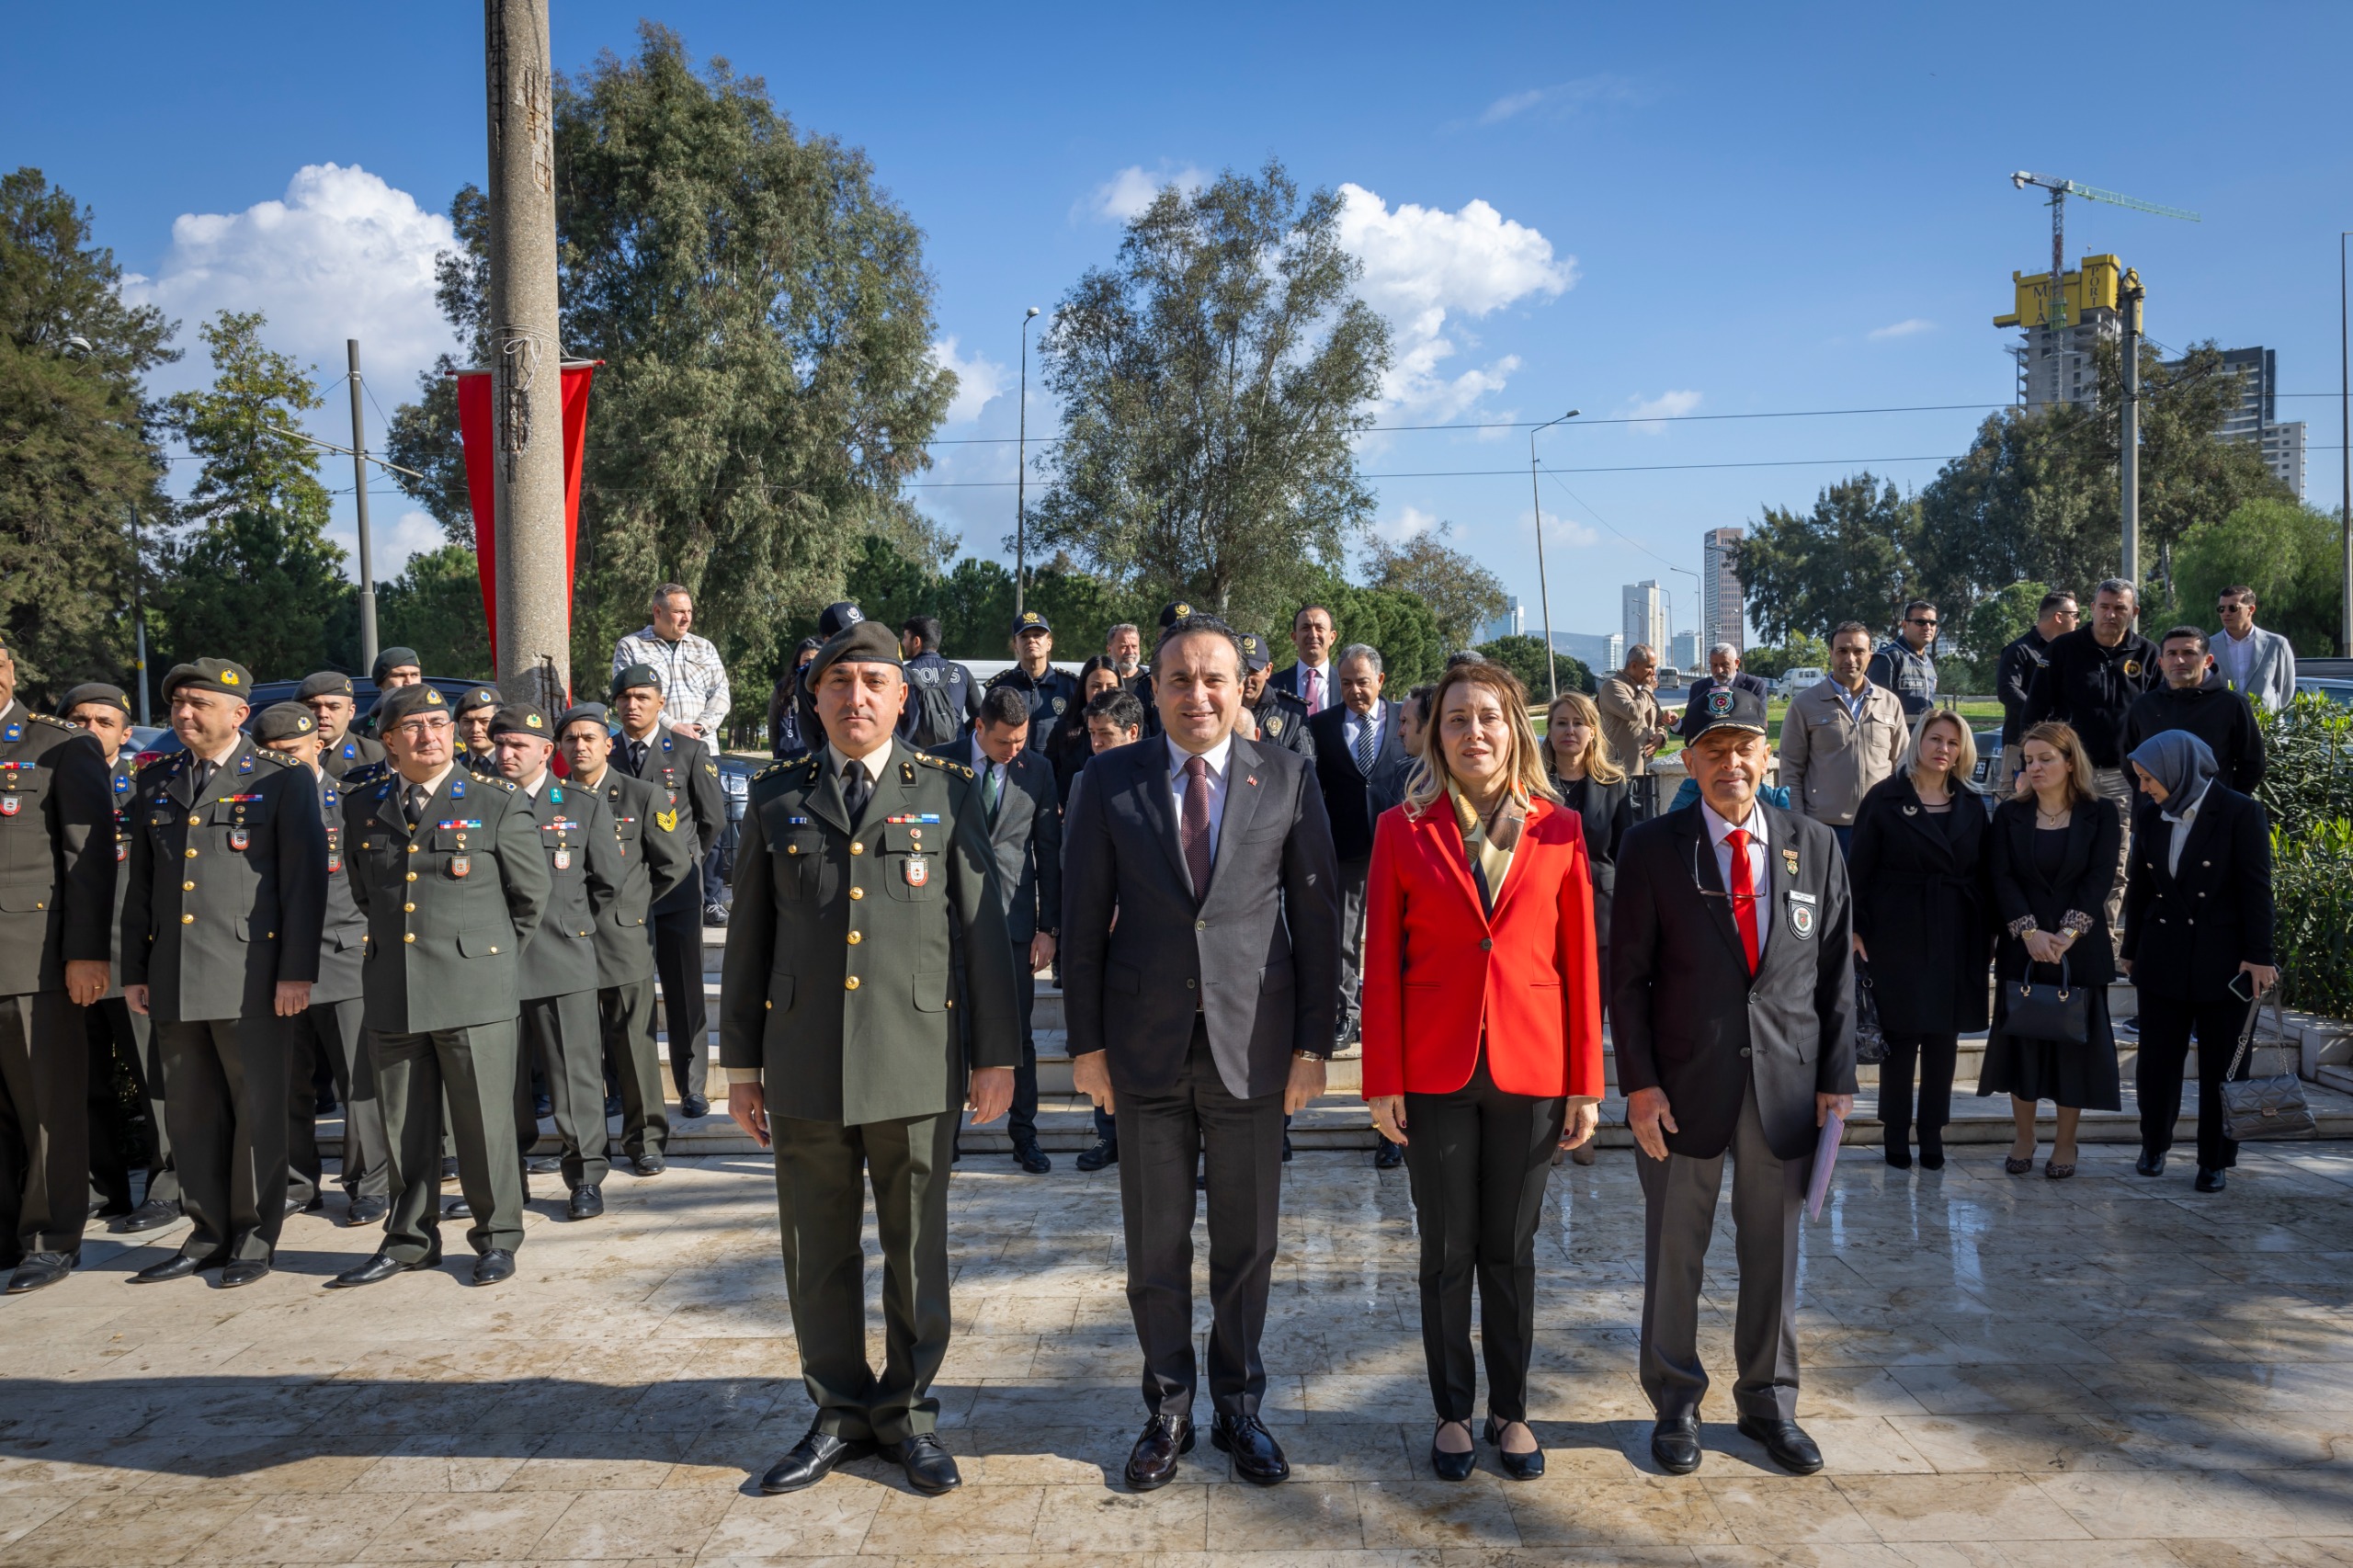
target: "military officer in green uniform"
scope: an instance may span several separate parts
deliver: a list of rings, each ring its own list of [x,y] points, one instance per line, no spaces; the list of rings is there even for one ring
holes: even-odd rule
[[[451,705],[451,714],[456,726],[460,765],[480,777],[492,778],[500,776],[492,733],[492,724],[506,699],[496,686],[480,685],[460,695]]]
[[[1307,732],[1308,709],[1297,697],[1270,686],[1271,657],[1266,639],[1254,633],[1240,636],[1244,657],[1243,702],[1257,726],[1258,738],[1267,744],[1313,758],[1313,744]]]
[[[160,687],[184,750],[140,776],[122,917],[121,975],[131,1010],[151,1016],[162,1055],[167,1117],[190,1232],[177,1252],[132,1276],[137,1284],[179,1279],[219,1266],[223,1288],[249,1284],[267,1274],[287,1207],[290,1022],[305,1014],[319,968],[328,855],[313,777],[291,757],[261,749],[239,728],[248,714],[251,673],[231,661],[206,657],[173,667]]]
[[[308,708],[313,717],[321,744],[320,767],[332,778],[339,779],[355,768],[383,761],[384,750],[377,741],[352,729],[356,714],[356,692],[349,676],[332,670],[314,673],[300,683],[293,699]]]
[[[331,1282],[331,1289],[364,1286],[439,1263],[440,1112],[446,1085],[462,1193],[472,1211],[472,1283],[487,1286],[512,1278],[522,1231],[523,1177],[513,1115],[521,948],[539,926],[550,892],[549,869],[527,801],[505,780],[474,778],[457,765],[448,702],[436,688],[420,685],[391,691],[378,711],[392,774],[370,786],[345,792],[343,851],[353,894],[369,922],[363,1009],[387,1129],[392,1206],[381,1251]]]
[[[109,989],[110,920],[117,868],[110,837],[113,812],[103,751],[91,734],[66,721],[31,714],[15,697],[17,669],[8,649],[0,644],[0,1268],[11,1269],[7,1293],[20,1294],[55,1283],[76,1267],[87,1212],[88,1166],[87,1078],[89,1060],[82,1012]]]
[[[540,925],[522,949],[520,987],[523,1042],[534,1053],[547,1085],[562,1151],[560,1170],[569,1193],[566,1219],[579,1221],[602,1216],[601,1186],[609,1169],[598,1011],[597,930],[609,919],[624,881],[618,839],[602,795],[554,777],[548,765],[553,751],[551,724],[536,708],[512,704],[497,710],[490,727],[499,775],[518,790],[517,805],[530,813],[551,873],[551,892]],[[526,1123],[537,1136],[526,1072],[518,1072],[516,1085],[518,1140]]]
[[[1012,955],[981,799],[971,770],[916,752],[893,735],[907,694],[896,638],[881,624],[861,619],[832,638],[808,668],[825,744],[807,758],[773,765],[756,777],[744,819],[721,994],[722,1054],[734,1120],[775,1153],[786,1280],[806,1387],[818,1413],[811,1430],[762,1480],[764,1492],[790,1492],[816,1483],[844,1460],[885,1449],[926,1494],[959,1485],[956,1466],[936,1436],[938,1403],[927,1394],[949,1339],[947,1186],[961,1109],[969,1102],[979,1123],[1007,1110],[1021,1044]],[[862,1240],[863,1180],[872,1185],[882,1257],[886,1359],[879,1376],[867,1361]]]
[[[620,892],[607,915],[595,923],[597,971],[597,1005],[605,1065],[619,1086],[622,1119],[622,1149],[635,1176],[653,1176],[664,1171],[669,1127],[654,1025],[654,962],[648,934],[651,906],[682,883],[693,869],[693,833],[668,806],[668,792],[610,766],[614,742],[608,710],[599,703],[580,703],[558,720],[558,744],[569,767],[572,789],[602,796],[613,824],[623,872]]]
[[[365,733],[381,738],[382,731],[382,701],[391,692],[402,686],[422,684],[424,678],[419,655],[413,648],[395,646],[382,649],[371,668],[370,678],[379,694],[377,705],[353,726]]]

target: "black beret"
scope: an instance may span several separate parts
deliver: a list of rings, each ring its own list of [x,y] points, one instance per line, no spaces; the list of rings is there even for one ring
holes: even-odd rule
[[[574,722],[591,722],[608,732],[611,728],[609,712],[605,704],[594,702],[581,702],[563,711],[556,721],[554,733],[560,738]]]
[[[275,704],[264,710],[256,724],[253,732],[256,739],[264,742],[286,740],[316,733],[316,721],[307,708],[298,702],[287,701]]]
[[[518,734],[552,741],[553,735],[544,716],[535,707],[511,704],[498,708],[491,722],[490,733],[494,737],[501,734]]]
[[[453,715],[459,717],[485,709],[498,709],[505,701],[504,695],[494,687],[478,686],[462,694],[452,705]]]
[[[866,617],[861,608],[854,602],[841,601],[828,606],[818,617],[819,636],[829,640],[843,631],[864,620]]]
[[[421,667],[421,659],[415,650],[404,647],[392,647],[381,650],[372,667],[371,679],[380,687],[383,684],[390,671],[397,667],[409,666]]]
[[[201,658],[172,667],[161,685],[161,694],[167,701],[181,686],[218,692],[249,701],[254,680],[249,671],[233,662],[212,658]]]
[[[60,714],[70,716],[75,708],[87,703],[97,703],[117,708],[127,716],[131,712],[128,697],[120,687],[102,682],[87,682],[76,686],[66,692],[60,705]]]
[[[1687,749],[1706,734],[1718,730],[1736,730],[1761,735],[1768,733],[1766,704],[1745,687],[1713,687],[1694,705],[1699,712],[1685,719],[1688,725],[1696,715],[1699,725],[1688,733],[1685,743]]]
[[[1025,632],[1034,631],[1051,633],[1052,630],[1049,621],[1042,614],[1034,610],[1025,610],[1016,618],[1009,634],[1017,637]]]
[[[662,686],[658,674],[652,665],[641,663],[624,666],[614,678],[611,695],[616,698],[624,691],[641,687],[650,687],[659,691]]]
[[[1266,640],[1256,634],[1243,634],[1240,638],[1245,671],[1254,672],[1267,668],[1271,661]]]
[[[426,710],[448,712],[448,702],[439,690],[428,685],[419,683],[394,687],[381,698],[374,711],[379,733],[397,725],[416,712]]]
[[[838,662],[885,663],[899,668],[904,668],[900,645],[896,635],[881,623],[861,619],[830,638],[805,671],[809,688],[813,691],[828,668]]]

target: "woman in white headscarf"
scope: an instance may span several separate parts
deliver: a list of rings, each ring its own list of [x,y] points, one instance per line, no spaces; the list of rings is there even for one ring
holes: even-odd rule
[[[2204,741],[2185,731],[2167,731],[2143,741],[2127,758],[2138,782],[2120,966],[2136,984],[2141,1022],[2136,1086],[2142,1119],[2141,1176],[2162,1176],[2180,1108],[2187,1054],[2194,1033],[2198,1048],[2200,1085],[2195,1188],[2201,1192],[2222,1191],[2237,1146],[2223,1131],[2221,1088],[2254,1001],[2277,982],[2268,828],[2263,807],[2216,780],[2217,762]]]

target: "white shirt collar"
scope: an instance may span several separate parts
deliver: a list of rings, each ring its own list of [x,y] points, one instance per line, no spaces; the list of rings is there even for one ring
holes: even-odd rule
[[[1723,818],[1702,798],[1700,807],[1710,835],[1711,845],[1721,847],[1726,835],[1737,826],[1747,831],[1752,844],[1761,846],[1769,842],[1769,831],[1766,813],[1759,803],[1753,802],[1747,822],[1736,825]]]
[[[217,768],[225,768],[231,759],[234,756],[243,739],[242,735],[232,739],[228,745],[220,755],[202,759],[210,762]]]
[[[1217,745],[1202,755],[1211,775],[1222,780],[1226,775],[1233,738],[1230,733]],[[1188,760],[1192,755],[1164,735],[1169,758],[1168,771],[1172,777],[1181,774]]]
[[[428,797],[438,792],[444,783],[456,769],[455,760],[445,766],[423,784]],[[413,785],[410,779],[395,771],[394,778],[399,787],[399,793],[404,797]]]
[[[2257,629],[2254,623],[2250,622],[2249,631],[2244,638],[2229,631],[2227,626],[2222,629],[2221,635],[2235,644],[2250,643]]]
[[[855,759],[868,773],[870,778],[879,782],[889,759],[892,748],[891,741],[887,737],[881,744],[868,754]],[[829,741],[826,749],[828,754],[830,770],[837,774],[852,758]]]
[[[526,786],[518,786],[519,791],[535,800],[542,788],[551,776],[551,771],[543,767],[537,779]]]

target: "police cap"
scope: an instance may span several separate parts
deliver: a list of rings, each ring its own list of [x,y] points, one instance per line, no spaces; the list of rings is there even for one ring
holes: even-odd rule
[[[845,661],[859,663],[886,663],[896,668],[904,668],[900,646],[896,635],[879,622],[861,619],[832,636],[806,668],[806,678],[813,692],[831,665]]]
[[[1698,724],[1686,735],[1687,749],[1703,736],[1718,730],[1733,730],[1763,735],[1768,733],[1766,703],[1745,688],[1718,687],[1710,690],[1696,704]]]
[[[1038,631],[1051,634],[1052,629],[1047,619],[1036,610],[1026,610],[1015,619],[1009,636],[1018,637],[1026,632]]]
[[[1256,634],[1245,633],[1239,639],[1243,654],[1243,661],[1245,671],[1253,673],[1267,668],[1271,662],[1271,656],[1267,650],[1267,640]]]
[[[828,606],[821,613],[818,619],[818,629],[821,638],[830,640],[845,630],[864,620],[867,617],[855,602],[840,601]]]

